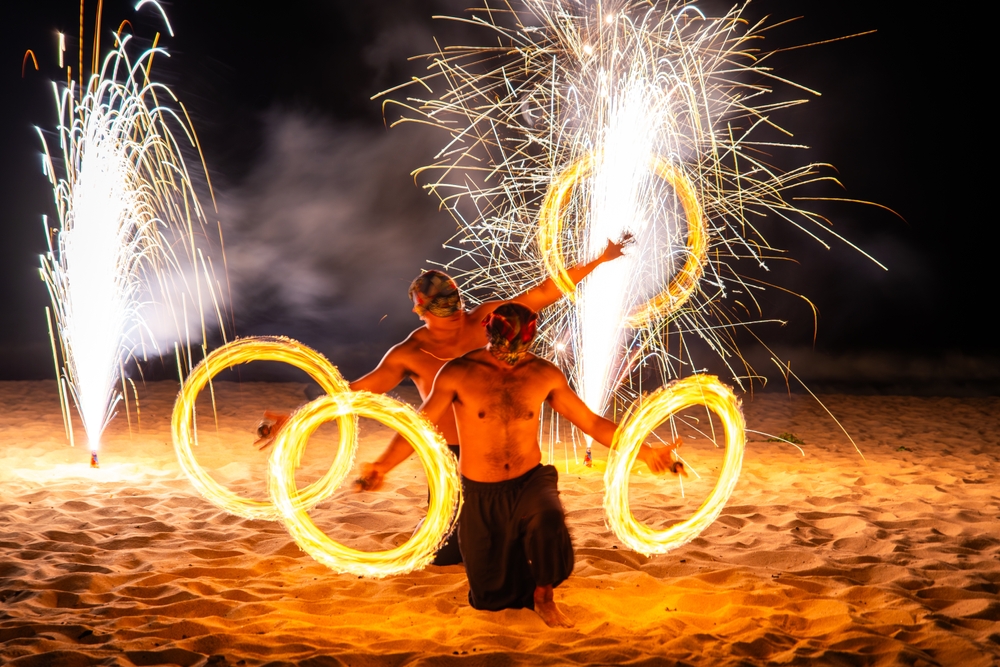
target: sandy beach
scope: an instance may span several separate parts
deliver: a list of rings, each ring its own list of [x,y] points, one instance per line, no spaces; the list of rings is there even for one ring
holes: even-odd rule
[[[890,665],[986,667],[1000,662],[1000,398],[944,398],[828,395],[820,397],[863,451],[863,459],[834,421],[808,396],[767,393],[743,398],[750,438],[739,483],[720,518],[690,544],[664,555],[646,558],[623,547],[604,523],[602,474],[579,464],[564,441],[554,445],[562,495],[576,550],[575,574],[555,592],[577,627],[552,631],[531,611],[480,612],[469,607],[463,567],[437,567],[381,580],[333,573],[299,550],[281,523],[238,519],[204,500],[179,469],[168,424],[178,385],[168,382],[139,386],[139,415],[120,413],[107,430],[99,470],[90,470],[86,446],[67,443],[54,382],[2,382],[0,386],[0,490],[0,663],[11,667],[99,665],[310,665],[747,665]],[[216,383],[217,421],[206,391],[199,406],[199,461],[227,486],[248,497],[264,498],[266,454],[252,449],[252,429],[264,408],[288,409],[301,402],[303,385],[292,383]],[[356,494],[344,488],[312,512],[318,524],[339,540],[364,549],[382,549],[406,540],[426,506],[426,484],[415,456],[391,474],[384,492]],[[714,483],[711,472],[720,452],[690,433],[683,453],[703,475],[686,481],[683,498],[676,480],[633,473],[631,495],[634,512],[643,520],[661,526],[686,517]],[[316,437],[299,478],[304,484],[328,463],[336,429],[328,425]],[[373,459],[391,434],[384,426],[364,422],[358,461]],[[761,434],[795,434],[803,451]]]

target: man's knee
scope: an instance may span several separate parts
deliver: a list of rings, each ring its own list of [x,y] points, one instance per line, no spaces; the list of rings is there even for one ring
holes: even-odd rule
[[[570,576],[574,565],[574,556],[572,542],[565,521],[565,515],[561,508],[546,508],[532,515],[527,523],[524,539],[525,553],[534,583],[538,585],[550,585],[557,586]]]
[[[537,534],[547,536],[554,536],[566,531],[565,514],[560,507],[547,507],[536,512],[528,519],[526,530],[528,534]]]

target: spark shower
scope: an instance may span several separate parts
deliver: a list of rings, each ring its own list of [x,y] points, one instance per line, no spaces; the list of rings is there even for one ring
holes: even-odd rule
[[[773,117],[781,110],[804,103],[805,98],[773,95],[776,89],[815,94],[780,77],[768,65],[772,53],[762,49],[766,24],[747,22],[742,4],[719,16],[707,16],[694,4],[674,2],[526,0],[522,3],[488,2],[461,18],[446,17],[481,29],[483,38],[427,54],[428,75],[383,94],[409,90],[411,97],[388,100],[402,110],[400,121],[432,125],[448,135],[433,163],[416,171],[460,224],[451,244],[460,256],[448,265],[469,288],[493,298],[510,296],[547,273],[569,297],[547,310],[540,328],[541,354],[560,363],[591,409],[599,413],[631,404],[641,396],[644,375],[649,389],[704,368],[691,352],[687,338],[698,336],[722,359],[738,385],[758,375],[742,360],[734,330],[765,319],[757,299],[768,283],[739,270],[741,262],[762,270],[781,252],[765,238],[766,223],[790,224],[821,243],[840,238],[820,215],[802,207],[791,191],[819,181],[836,182],[828,165],[813,162],[785,170],[770,162],[773,151],[799,147]],[[599,267],[576,291],[562,276],[562,266],[592,258],[607,241],[626,233],[636,237],[635,249],[622,260]]]
[[[96,466],[101,435],[123,397],[128,408],[125,366],[137,351],[177,352],[179,373],[193,365],[192,354],[203,354],[207,329],[204,312],[215,312],[214,326],[222,326],[221,286],[210,257],[205,256],[207,219],[182,153],[200,151],[184,107],[168,88],[149,79],[154,55],[168,56],[158,45],[159,36],[134,59],[129,55],[134,37],[121,33],[127,22],[114,34],[115,46],[97,71],[100,41],[95,38],[94,71],[85,88],[75,82],[67,65],[67,85],[53,84],[59,121],[57,127],[59,159],[53,159],[46,136],[39,130],[44,148],[43,168],[52,185],[59,225],[51,229],[45,220],[49,251],[41,257],[41,273],[53,303],[49,323],[67,435],[74,442],[69,400],[77,406],[89,442],[92,466]],[[155,307],[159,318],[171,319],[177,342],[172,350],[160,350],[147,318]],[[202,350],[192,350],[191,340],[200,337]],[[152,4],[164,16],[157,3],[145,0],[137,5]]]

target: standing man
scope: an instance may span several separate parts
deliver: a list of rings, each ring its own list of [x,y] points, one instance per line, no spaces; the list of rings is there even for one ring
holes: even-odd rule
[[[542,464],[538,437],[539,411],[543,401],[597,441],[611,447],[617,424],[594,414],[570,388],[564,375],[555,365],[528,352],[535,333],[536,314],[516,301],[495,307],[483,323],[488,344],[443,365],[420,411],[434,423],[454,423],[457,427],[464,498],[458,525],[458,539],[468,575],[470,604],[477,609],[533,608],[548,626],[572,627],[572,621],[555,605],[553,589],[568,578],[574,566],[574,555],[557,486],[556,467]],[[387,473],[413,452],[408,442],[397,434],[379,460],[365,466],[359,486],[377,490]],[[667,447],[654,449],[643,443],[637,456],[655,473],[684,471],[682,465],[672,458],[679,441]]]
[[[563,295],[550,278],[509,301],[496,300],[485,302],[470,310],[465,309],[459,290],[453,279],[442,271],[425,271],[412,282],[409,292],[414,311],[424,324],[387,352],[374,370],[349,384],[352,391],[363,390],[375,393],[387,393],[408,377],[414,382],[422,400],[427,400],[438,372],[446,363],[488,343],[482,321],[501,305],[517,302],[536,312],[556,302]],[[610,241],[598,259],[568,269],[569,276],[576,285],[602,264],[622,256],[624,248],[634,240],[627,233],[619,242]],[[277,413],[265,413],[265,420],[258,427],[258,446],[262,449],[270,445],[284,421]],[[457,456],[459,437],[454,418],[450,411],[435,422],[453,453]],[[463,562],[456,540],[452,536],[442,547],[434,561],[435,565],[448,565]]]

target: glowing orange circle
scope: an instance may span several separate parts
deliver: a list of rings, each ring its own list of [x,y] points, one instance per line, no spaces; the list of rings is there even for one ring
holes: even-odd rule
[[[243,498],[218,483],[199,465],[192,450],[193,429],[196,399],[205,386],[222,370],[250,361],[267,360],[287,363],[304,371],[328,393],[349,392],[349,386],[334,366],[322,355],[297,341],[281,337],[248,337],[233,341],[215,350],[196,366],[184,382],[176,400],[172,417],[173,442],[181,468],[204,497],[226,511],[250,519],[278,519],[280,514],[272,502]],[[334,481],[333,470],[295,496],[295,503],[309,508],[332,494],[340,480]],[[345,415],[338,420],[341,448],[353,450],[356,446],[356,420]]]
[[[687,223],[687,260],[665,289],[629,316],[628,325],[635,328],[647,326],[673,312],[686,302],[695,291],[706,261],[709,238],[704,216],[694,185],[680,168],[655,155],[650,162],[651,171],[672,186],[684,210]],[[563,294],[573,300],[576,287],[565,269],[561,238],[563,213],[571,198],[577,183],[593,170],[596,159],[594,154],[587,154],[571,164],[558,175],[549,187],[539,211],[538,242],[543,263],[547,272]]]
[[[616,432],[605,474],[605,489],[604,504],[607,522],[619,539],[630,548],[645,555],[664,553],[689,542],[715,520],[728,500],[739,477],[745,446],[745,423],[739,401],[730,389],[713,375],[694,375],[666,385],[644,399],[639,407],[630,410]],[[654,530],[636,520],[629,507],[628,494],[630,472],[644,438],[658,425],[680,410],[695,405],[703,405],[720,417],[725,433],[725,454],[716,485],[697,511],[688,519],[661,531]]]
[[[441,543],[450,532],[461,505],[461,486],[456,462],[441,436],[430,423],[409,406],[382,395],[365,392],[345,392],[320,397],[295,412],[275,439],[274,448],[269,464],[269,489],[273,503],[280,511],[286,527],[298,545],[316,560],[336,571],[378,577],[400,574],[424,567],[430,563]],[[323,533],[310,518],[303,504],[299,502],[294,473],[310,436],[322,423],[354,415],[374,419],[402,434],[414,448],[426,471],[430,498],[426,518],[404,544],[390,550],[367,552],[344,546]],[[338,484],[351,469],[356,447],[341,447],[330,469]]]

